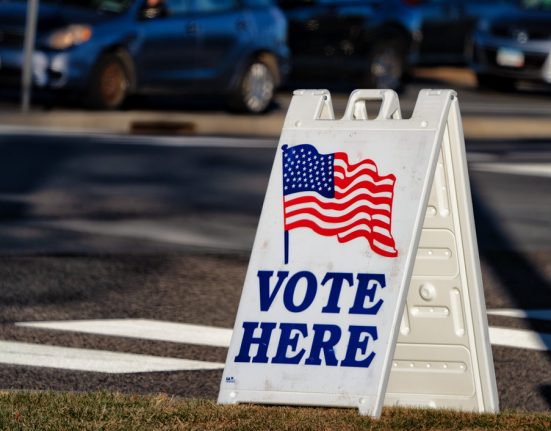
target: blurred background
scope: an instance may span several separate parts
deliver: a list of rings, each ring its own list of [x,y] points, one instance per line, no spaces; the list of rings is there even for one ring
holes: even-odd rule
[[[350,91],[356,88],[390,88],[398,91],[404,119],[411,114],[420,88],[451,88],[459,92],[490,329],[500,328],[492,343],[501,407],[549,411],[551,398],[551,0],[0,0],[0,343],[0,389],[111,390],[146,393],[162,391],[181,396],[216,398],[226,345],[185,341],[186,324],[231,329],[283,119],[295,88],[329,88],[337,118],[343,115]],[[140,372],[109,369],[112,355],[121,353],[120,364],[145,364]],[[91,367],[75,359],[93,351],[102,367]],[[165,366],[159,358],[195,360],[193,366],[180,363]],[[178,323],[178,338],[169,338],[166,322]],[[40,327],[27,324],[36,320],[51,322]],[[151,356],[158,360],[150,370]]]

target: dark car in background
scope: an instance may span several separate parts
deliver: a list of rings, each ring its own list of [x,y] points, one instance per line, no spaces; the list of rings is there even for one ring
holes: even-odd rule
[[[472,67],[477,76],[480,86],[497,89],[512,89],[517,81],[533,81],[551,84],[551,0],[520,0],[519,9],[515,12],[481,20],[474,38],[474,47]]]
[[[285,76],[289,67],[286,20],[279,9],[269,0],[41,0],[38,17],[36,47],[33,59],[33,85],[41,89],[82,95],[87,103],[93,107],[113,109],[120,106],[129,94],[166,92],[171,94],[218,95],[225,98],[233,108],[256,113],[265,111],[272,100],[275,88]],[[17,85],[20,81],[25,21],[27,2],[22,0],[0,0],[0,85]]]
[[[380,88],[399,88],[411,67],[417,65],[466,64],[472,45],[472,34],[479,18],[501,12],[511,7],[512,0],[278,0],[289,21],[289,41],[292,57],[291,79],[301,81],[305,79],[353,79],[362,86]]]

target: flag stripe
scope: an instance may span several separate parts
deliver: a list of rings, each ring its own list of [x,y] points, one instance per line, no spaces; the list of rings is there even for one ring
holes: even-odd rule
[[[353,182],[354,181],[361,177],[365,177],[368,182],[372,183],[375,187],[389,186],[390,190],[394,184],[395,179],[393,177],[380,177],[374,174],[370,171],[362,170],[357,171],[355,174],[352,174],[343,167],[335,166],[335,179],[344,183],[344,184]]]
[[[315,203],[326,210],[341,210],[356,203],[361,202],[381,212],[387,212],[390,216],[391,206],[391,200],[386,198],[381,203],[369,194],[363,193],[363,190],[358,190],[346,196],[339,198],[338,201],[334,199],[320,197],[310,192],[304,192],[295,197],[297,195],[291,195],[285,198],[285,203],[286,207],[308,203]]]
[[[366,220],[370,226],[379,226],[384,228],[388,227],[388,223],[372,218],[370,212],[370,208],[365,206],[361,206],[351,211],[343,213],[337,216],[332,216],[325,213],[321,212],[315,208],[305,208],[295,211],[286,212],[287,221],[295,216],[312,215],[322,221],[336,225],[340,223],[346,223],[358,218]]]
[[[322,212],[328,216],[336,217],[344,213],[348,213],[360,207],[365,207],[365,212],[367,212],[371,218],[377,219],[386,223],[390,223],[390,218],[387,214],[391,214],[388,210],[384,215],[380,207],[383,205],[373,205],[368,202],[361,200],[358,201],[349,205],[345,204],[339,204],[336,209],[330,209],[324,208],[324,206],[314,200],[294,204],[292,205],[286,205],[285,215],[288,216],[303,209],[308,209],[312,208],[316,209],[320,212]]]
[[[384,227],[377,224],[373,225],[370,220],[366,220],[365,215],[359,215],[348,221],[339,223],[331,223],[320,221],[316,215],[308,214],[300,214],[302,215],[289,219],[289,220],[286,226],[290,229],[300,227],[304,224],[305,226],[315,222],[319,228],[320,232],[324,232],[328,235],[335,235],[342,232],[345,232],[357,226],[361,226],[372,234],[376,234],[381,237],[380,239],[386,238],[385,242],[393,246],[393,241],[390,232]]]

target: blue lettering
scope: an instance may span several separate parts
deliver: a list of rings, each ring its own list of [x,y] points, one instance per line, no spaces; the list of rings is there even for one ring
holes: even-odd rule
[[[334,273],[328,272],[325,276],[321,284],[324,285],[330,280],[334,281],[332,282],[329,296],[328,301],[326,306],[321,309],[322,313],[340,313],[340,308],[338,305],[338,303],[344,281],[351,285],[353,284],[353,274],[349,273]]]
[[[317,281],[315,276],[311,272],[305,271],[300,271],[293,275],[288,281],[284,291],[284,304],[288,311],[297,313],[306,310],[311,305],[315,298],[317,291]],[[293,303],[297,285],[300,279],[306,279],[306,289],[304,297],[301,303],[297,304]]]
[[[374,305],[370,307],[365,307],[365,299],[368,298],[370,303],[374,302],[376,291],[378,287],[383,288],[386,286],[385,278],[384,274],[370,274],[360,273],[357,275],[358,285],[353,305],[349,310],[349,314],[362,314],[373,315],[377,314],[384,301],[381,299]]]
[[[335,354],[334,347],[339,341],[342,333],[340,327],[336,325],[318,324],[313,324],[314,333],[310,355],[305,362],[306,365],[322,365],[321,355],[322,349],[324,355],[325,361],[327,365],[334,366],[338,366],[338,361]],[[329,338],[325,340],[325,334],[329,334]]]
[[[361,355],[366,355],[367,351],[368,343],[370,336],[374,341],[378,339],[377,328],[374,326],[357,326],[351,325],[349,329],[350,336],[345,359],[341,362],[341,366],[352,367],[361,367],[368,368],[376,354],[373,351],[362,359],[357,359],[357,351],[360,350]]]
[[[273,271],[264,271],[260,270],[258,272],[260,295],[260,311],[268,311],[284,281],[287,277],[289,273],[288,271],[278,271],[277,275],[278,279],[274,289],[270,294],[270,280],[273,274]]]
[[[252,359],[252,363],[267,363],[268,361],[267,351],[269,346],[271,335],[273,330],[276,326],[276,323],[264,322],[260,323],[261,335],[255,338],[254,333],[255,329],[259,326],[259,322],[243,322],[244,333],[240,349],[239,354],[234,358],[235,362],[251,362],[251,358],[249,355],[251,345],[256,344],[258,345],[257,353]]]
[[[281,323],[280,326],[281,334],[276,354],[272,359],[272,363],[287,364],[298,364],[301,360],[305,353],[305,349],[301,349],[296,355],[289,357],[287,355],[288,348],[290,347],[292,352],[296,351],[298,342],[300,336],[299,333],[306,338],[308,334],[307,325],[298,323]],[[292,335],[293,331],[299,331]]]

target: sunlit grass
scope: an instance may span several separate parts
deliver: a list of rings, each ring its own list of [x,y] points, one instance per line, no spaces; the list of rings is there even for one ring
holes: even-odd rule
[[[395,408],[385,408],[380,420],[359,416],[357,410],[351,409],[280,407],[252,405],[220,406],[211,401],[172,398],[165,395],[148,396],[128,395],[103,392],[81,393],[40,392],[0,392],[0,430],[205,430],[249,430],[253,431],[270,430],[336,430],[340,431],[359,430],[551,430],[551,413],[504,412],[497,415],[462,413],[448,411]]]

